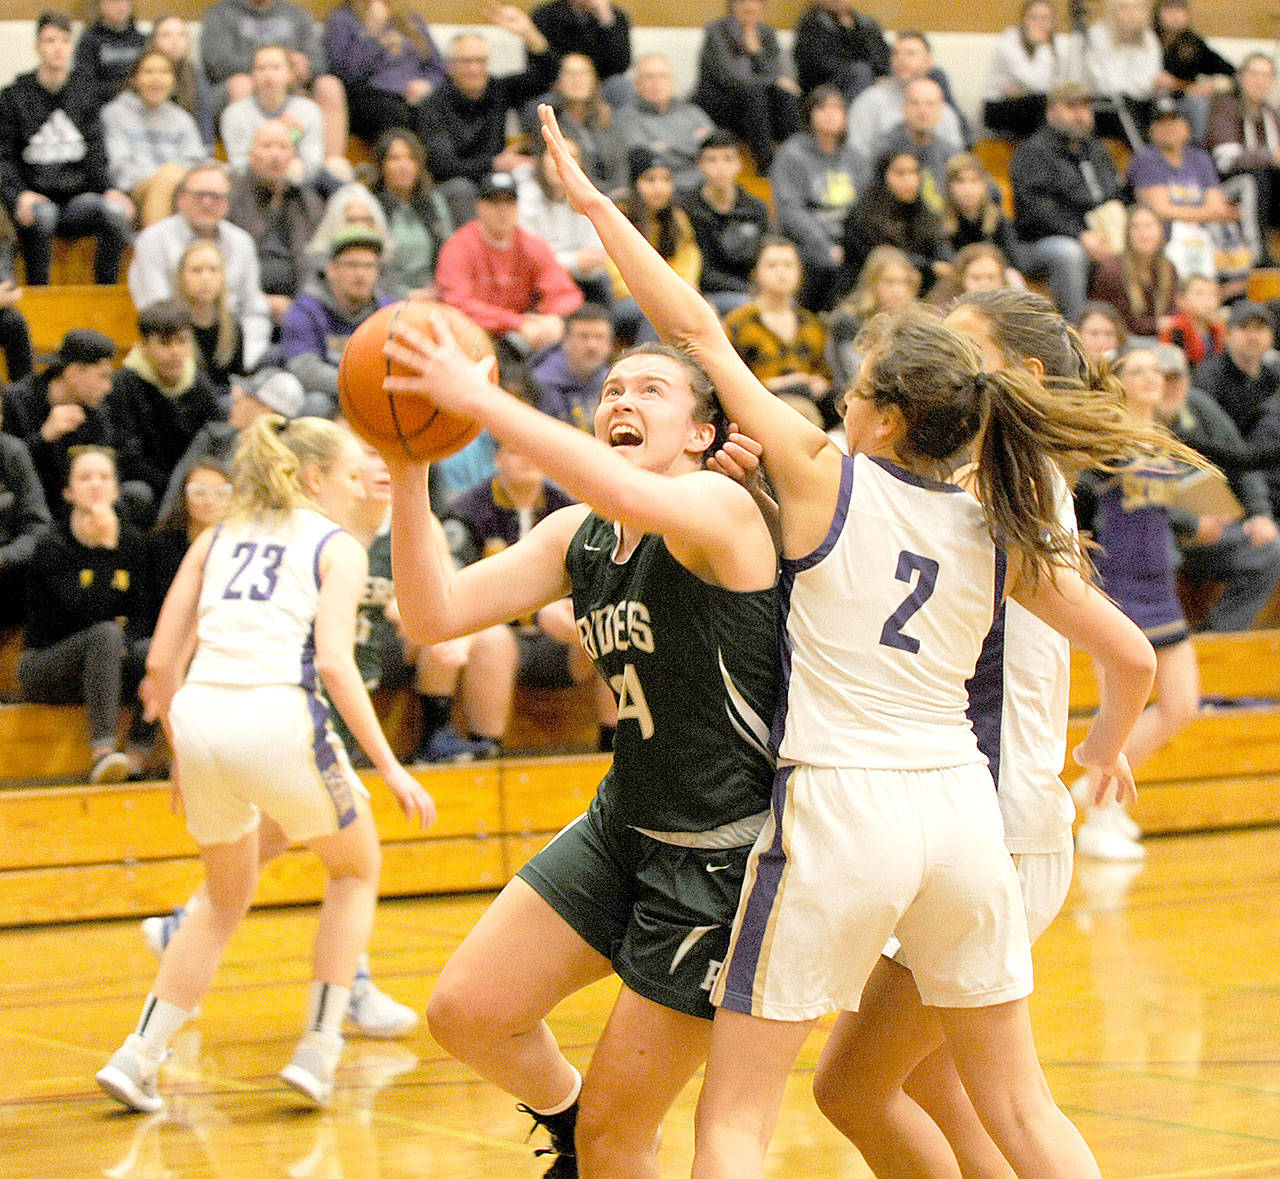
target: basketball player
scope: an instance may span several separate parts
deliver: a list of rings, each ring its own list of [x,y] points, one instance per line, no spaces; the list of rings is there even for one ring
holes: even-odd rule
[[[1149,644],[1073,567],[1075,539],[1053,516],[1054,457],[1094,452],[1108,462],[1129,443],[1118,407],[1066,392],[1049,396],[1028,374],[983,372],[974,344],[917,309],[875,324],[843,412],[851,458],[757,382],[726,340],[713,309],[666,269],[650,246],[572,164],[548,107],[542,107],[544,131],[572,204],[587,215],[659,334],[690,349],[717,383],[727,411],[759,443],[779,500],[783,537],[787,697],[774,730],[781,758],[770,817],[753,850],[729,955],[713,993],[717,1013],[697,1125],[694,1176],[759,1177],[791,1063],[819,1015],[857,1008],[863,985],[894,931],[925,1002],[937,1010],[961,1074],[985,1124],[1019,1175],[1066,1179],[1099,1174],[1084,1141],[1052,1102],[1035,1056],[1026,1001],[1031,986],[1029,942],[1016,874],[1005,848],[992,778],[966,719],[966,687],[996,609],[1007,593],[1091,651],[1105,669],[1106,697],[1076,759],[1099,770],[1103,788],[1127,796],[1134,787],[1120,748],[1150,689],[1153,660]],[[978,457],[975,500],[949,480],[972,442]]]
[[[393,757],[353,659],[356,606],[365,585],[367,558],[359,542],[334,524],[362,494],[362,452],[351,434],[324,420],[266,415],[245,431],[233,461],[233,501],[225,523],[194,541],[169,591],[152,641],[142,693],[149,717],[162,719],[170,732],[188,828],[202,850],[206,900],[180,926],[166,947],[136,1030],[96,1076],[102,1088],[132,1110],[151,1112],[162,1107],[155,1076],[171,1038],[194,1012],[217,967],[221,954],[251,902],[258,876],[259,813],[269,814],[288,839],[315,850],[329,875],[316,936],[307,1029],[281,1078],[316,1105],[328,1104],[342,1041],[340,1031],[358,961],[366,947],[376,902],[380,851],[366,795],[332,729],[319,685],[323,685],[409,818],[426,827],[435,818],[433,801]]]
[[[723,435],[724,421],[707,377],[683,355],[662,345],[644,345],[618,359],[605,378],[592,438],[503,393],[490,381],[487,364],[466,358],[441,320],[438,345],[401,326],[387,354],[416,373],[384,384],[392,392],[426,394],[455,413],[475,418],[584,502],[553,513],[507,549],[455,573],[430,543],[427,468],[393,465],[393,560],[403,622],[414,641],[432,642],[526,614],[571,592],[580,641],[618,697],[614,763],[586,814],[566,828],[510,882],[445,966],[428,1007],[429,1030],[446,1049],[514,1096],[551,1134],[554,1163],[546,1175],[657,1179],[657,1133],[667,1109],[705,1057],[711,1026],[710,990],[723,959],[748,851],[765,818],[772,767],[767,731],[778,693],[776,551],[758,507],[742,486],[702,468]],[[561,999],[613,971],[624,984],[584,1081],[562,1055],[544,1020]]]

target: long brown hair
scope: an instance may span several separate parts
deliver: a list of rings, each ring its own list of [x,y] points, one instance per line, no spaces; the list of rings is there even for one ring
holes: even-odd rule
[[[1129,235],[1133,220],[1141,212],[1154,218],[1164,234],[1163,222],[1148,205],[1138,204],[1130,208],[1126,221],[1125,245],[1121,257],[1122,279],[1133,317],[1148,314],[1158,317],[1169,313],[1177,276],[1174,266],[1161,248],[1157,249],[1148,266],[1143,265],[1133,250]],[[1148,308],[1145,284],[1148,272],[1153,277],[1153,303]]]
[[[180,256],[174,283],[174,296],[189,307],[191,302],[182,286],[182,273],[190,256],[202,249],[211,249],[219,258],[223,273],[222,287],[215,299],[217,333],[213,356],[209,358],[218,366],[224,368],[231,362],[236,352],[237,340],[237,325],[231,313],[226,280],[226,260],[216,242],[203,238],[193,238],[184,249]]]

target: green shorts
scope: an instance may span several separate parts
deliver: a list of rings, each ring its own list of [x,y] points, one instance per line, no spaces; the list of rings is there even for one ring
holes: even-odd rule
[[[708,997],[725,957],[751,845],[722,849],[691,848],[668,844],[624,825],[609,822],[596,798],[588,810],[527,863],[518,873],[589,945],[608,958],[622,981],[637,994],[669,1009],[709,1020],[715,1013]]]

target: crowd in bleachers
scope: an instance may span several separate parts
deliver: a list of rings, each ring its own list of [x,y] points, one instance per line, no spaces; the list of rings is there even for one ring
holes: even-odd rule
[[[97,780],[136,771],[154,736],[140,723],[118,750],[115,708],[134,691],[149,627],[186,544],[228,506],[227,465],[238,431],[260,413],[335,415],[343,343],[380,306],[416,291],[453,303],[494,336],[504,387],[587,430],[608,360],[621,345],[655,337],[587,220],[570,207],[537,133],[536,102],[551,102],[583,165],[683,278],[706,293],[742,356],[769,388],[827,429],[839,424],[839,397],[858,369],[857,330],[871,315],[920,297],[942,307],[961,291],[1041,283],[1099,360],[1160,341],[1164,421],[1225,469],[1242,513],[1170,513],[1186,573],[1228,585],[1206,626],[1248,627],[1280,580],[1280,401],[1273,306],[1248,299],[1248,279],[1280,241],[1280,116],[1270,103],[1276,66],[1261,53],[1228,62],[1195,33],[1186,0],[1109,0],[1090,26],[1058,28],[1049,0],[1028,0],[995,44],[979,119],[961,110],[923,32],[901,30],[892,38],[846,0],[820,0],[798,21],[788,53],[759,0],[735,0],[706,27],[692,94],[679,96],[665,56],[632,56],[630,17],[608,0],[548,0],[531,11],[498,3],[487,17],[524,45],[522,68],[495,76],[483,32],[464,32],[439,45],[423,15],[393,0],[344,0],[321,23],[289,0],[216,0],[203,13],[196,42],[176,16],[139,28],[129,0],[98,0],[96,18],[80,32],[66,14],[48,11],[36,23],[37,66],[0,89],[0,345],[6,372],[0,445],[0,625],[27,627],[18,673],[24,699],[87,705]],[[437,652],[410,652],[396,635],[389,567],[371,580],[365,631],[379,636],[366,670],[371,683],[412,682],[422,699],[421,761],[455,761],[499,751],[515,678],[563,686],[586,678],[570,626],[553,614]],[[461,562],[517,540],[562,494],[485,436],[433,470],[433,501]],[[116,343],[86,325],[37,363],[22,310],[22,287],[48,284],[57,239],[95,238],[93,281],[128,284],[141,339],[117,364]],[[602,747],[612,721],[601,699]],[[365,539],[385,543],[385,521]]]

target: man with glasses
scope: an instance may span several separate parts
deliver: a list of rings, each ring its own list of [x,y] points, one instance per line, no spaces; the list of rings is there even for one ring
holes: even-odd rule
[[[244,363],[249,371],[258,365],[270,342],[272,326],[270,308],[261,287],[259,262],[254,241],[248,233],[226,220],[229,208],[230,180],[226,164],[210,159],[190,169],[179,186],[175,199],[177,212],[142,231],[136,239],[134,257],[128,272],[129,293],[137,308],[173,296],[175,279],[184,250],[196,238],[208,239],[216,243],[223,257],[230,314],[240,322],[244,344]]]
[[[383,245],[381,237],[361,226],[350,226],[335,234],[323,279],[295,300],[282,324],[280,348],[287,370],[297,377],[307,392],[304,413],[331,417],[337,406],[339,360],[347,341],[361,323],[382,306],[394,300],[378,291]]]

